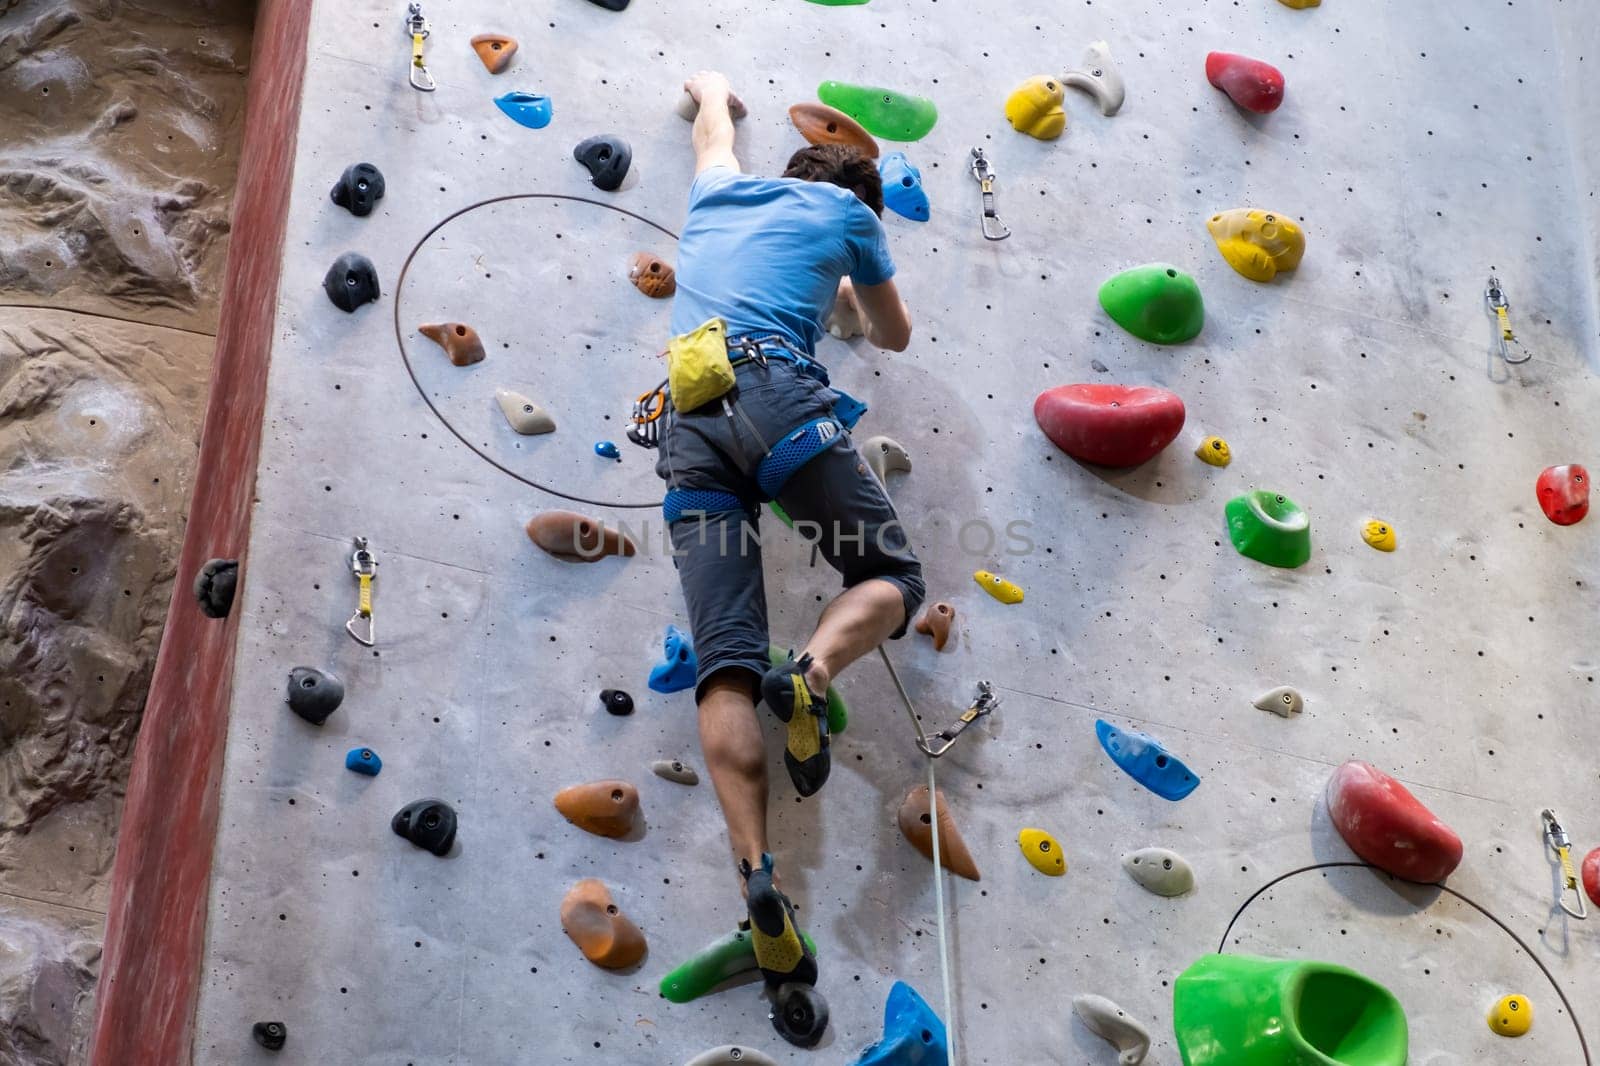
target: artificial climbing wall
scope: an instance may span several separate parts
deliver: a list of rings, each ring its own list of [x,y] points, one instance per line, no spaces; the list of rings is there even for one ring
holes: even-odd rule
[[[687,126],[672,111],[685,72],[724,68],[751,109],[737,147],[747,169],[775,172],[800,141],[784,114],[826,78],[885,85],[935,99],[940,123],[908,151],[934,203],[930,223],[886,220],[918,334],[904,355],[829,340],[821,349],[838,382],[873,405],[861,430],[904,442],[916,466],[890,485],[924,559],[930,591],[960,614],[953,652],[908,639],[891,651],[927,720],[953,717],[981,678],[994,680],[1004,704],[937,767],[983,881],[946,881],[962,1061],[1111,1063],[1116,1055],[1070,1016],[1072,994],[1109,995],[1156,1035],[1151,1062],[1175,1063],[1170,986],[1263,884],[1311,863],[1351,859],[1321,800],[1331,768],[1355,756],[1394,772],[1465,838],[1466,858],[1449,884],[1484,908],[1345,868],[1297,874],[1254,900],[1232,928],[1228,949],[1348,963],[1392,988],[1408,1010],[1415,1063],[1585,1063],[1574,1021],[1597,1027],[1596,928],[1550,915],[1556,884],[1539,840],[1539,808],[1561,810],[1581,851],[1600,842],[1593,750],[1593,523],[1557,529],[1539,511],[1532,485],[1543,466],[1586,460],[1594,441],[1593,157],[1582,51],[1596,36],[1573,2],[1475,5],[1336,0],[1299,12],[1269,0],[1224,5],[875,1],[864,7],[636,1],[620,14],[575,0],[510,7],[466,0],[428,8],[433,95],[411,90],[399,7],[317,3],[246,581],[195,1061],[256,1061],[252,1021],[287,1022],[286,1063],[672,1063],[732,1041],[788,1061],[845,1062],[878,1033],[884,996],[898,977],[941,1004],[931,869],[895,829],[895,809],[925,768],[881,664],[865,660],[843,680],[853,715],[820,798],[796,802],[770,732],[774,841],[787,886],[818,943],[834,1027],[817,1053],[794,1051],[773,1035],[756,985],[677,1007],[655,995],[660,976],[741,915],[713,795],[651,776],[652,759],[699,759],[691,698],[645,689],[666,624],[685,621],[671,561],[660,550],[651,457],[622,441],[626,401],[656,381],[668,314],[625,280],[633,251],[671,256],[691,171]],[[1164,385],[1187,401],[1189,425],[1167,452],[1132,472],[1089,469],[1056,452],[1030,418],[1038,391],[1080,381]],[[1173,349],[1136,342],[1099,311],[1094,291],[1113,272],[1156,259],[1193,272],[1208,304],[1204,333]],[[1114,119],[1072,94],[1065,137],[1041,144],[1009,129],[1000,105],[1025,76],[1062,73],[1092,40],[1107,39],[1129,91]],[[1289,494],[1310,512],[1315,551],[1302,569],[1274,571],[1234,554],[1221,517],[1226,499],[1255,486]],[[1203,220],[1240,205],[1302,219],[1309,249],[1299,270],[1266,287],[1240,278],[1216,254]],[[600,876],[650,941],[646,962],[622,974],[591,967],[561,932],[557,907],[574,880]],[[775,641],[799,645],[837,581],[797,540],[769,521],[767,581]],[[547,557],[522,532],[530,515],[559,505],[634,524],[648,550],[585,567]],[[1155,734],[1204,778],[1187,800],[1163,802],[1114,767],[1094,741],[1095,718]],[[618,842],[583,834],[550,806],[560,787],[610,776],[639,785],[644,828]],[[1286,104],[1266,118],[1239,113],[1202,75],[1212,48],[1258,55],[1286,72]],[[461,815],[459,849],[439,860],[391,834],[389,816],[421,796],[446,799]],[[1198,870],[1198,890],[1174,901],[1144,893],[1118,866],[1121,854],[1149,844],[1180,850]],[[295,664],[338,672],[349,695],[321,730],[283,707],[284,677]],[[383,299],[346,316],[321,293],[322,272],[346,249],[376,262]],[[347,560],[352,535],[369,536],[380,561],[372,651],[342,632],[356,595]],[[622,134],[635,154],[631,186],[599,193],[570,149],[600,131]],[[361,159],[384,169],[388,195],[366,220],[331,205],[328,186]],[[1533,361],[1510,369],[1496,357],[1481,293],[1495,271]],[[984,243],[966,155],[977,144],[992,158],[1009,241]],[[456,369],[415,328],[440,319],[474,324],[489,348],[482,364]],[[494,406],[497,387],[533,396],[560,424],[551,437],[516,437]],[[1050,829],[1065,847],[1069,873],[1047,880],[1022,861],[1014,839],[1025,825]],[[1490,1034],[1484,1012],[1508,991],[1536,1004],[1535,1031],[1515,1044]],[[538,132],[511,123],[490,101],[511,88],[549,93],[556,117]],[[467,39],[494,30],[522,42],[508,73],[489,76]],[[1250,706],[1259,692],[1286,683],[1305,693],[1305,715],[1286,721]],[[1024,586],[1025,603],[1002,607],[971,582],[982,567]],[[1373,515],[1399,529],[1397,553],[1372,552],[1358,534]],[[1190,454],[1212,432],[1231,441],[1234,464],[1215,470]],[[345,771],[344,751],[366,744],[385,760],[375,780]],[[633,716],[604,715],[598,691],[631,689]],[[1510,930],[1579,1007],[1575,1020]],[[982,533],[1020,521],[1032,547]],[[620,464],[593,455],[600,439],[623,442]]]

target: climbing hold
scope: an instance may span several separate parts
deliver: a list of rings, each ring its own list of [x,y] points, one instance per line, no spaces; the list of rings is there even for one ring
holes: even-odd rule
[[[553,120],[553,101],[548,95],[523,91],[510,91],[494,99],[494,103],[501,112],[521,126],[536,130],[546,128]]]
[[[1292,271],[1300,264],[1305,248],[1304,234],[1296,223],[1282,214],[1254,209],[1237,208],[1215,214],[1207,221],[1207,227],[1224,259],[1241,275],[1258,282],[1271,282],[1280,271]]]
[[[896,981],[886,1000],[883,1037],[863,1051],[852,1066],[946,1066],[949,1054],[945,1024],[915,990],[903,981]]]
[[[1067,869],[1063,849],[1052,835],[1043,829],[1033,828],[1024,828],[1019,832],[1018,839],[1019,848],[1027,861],[1039,872],[1052,877],[1064,875]]]
[[[1397,780],[1366,762],[1351,760],[1338,767],[1331,776],[1325,792],[1330,819],[1351,849],[1362,859],[1402,879],[1422,883],[1442,882],[1462,860],[1463,846],[1460,837],[1432,813]]]
[[[608,440],[595,442],[593,450],[598,457],[614,460],[620,460],[621,456],[620,450],[616,443]]]
[[[698,116],[699,104],[689,92],[682,91],[676,107],[677,113],[686,121],[693,123]],[[730,117],[735,121],[741,120],[747,116],[747,109],[740,99],[735,95],[730,94],[728,102]]]
[[[1038,394],[1033,406],[1034,418],[1047,437],[1066,454],[1085,462],[1114,467],[1134,467],[1154,457],[1177,436],[1185,423],[1185,407],[1178,395],[1159,387],[1104,384],[1069,384],[1052,388]]]
[[[1122,327],[1139,338],[1159,344],[1175,344],[1189,340],[1200,332],[1204,323],[1204,305],[1198,285],[1193,277],[1168,263],[1152,263],[1126,270],[1108,279],[1099,289],[1098,298],[1103,309]]]
[[[1291,8],[1298,9],[1305,9],[1320,6],[1321,0],[1280,0],[1280,3]]]
[[[1087,995],[1073,996],[1073,1010],[1091,1032],[1112,1044],[1119,1051],[1118,1066],[1140,1066],[1148,1052],[1151,1040],[1146,1028],[1106,997]]]
[[[344,696],[344,686],[337,677],[314,668],[301,666],[293,668],[288,676],[286,700],[294,713],[311,724],[320,725],[338,708]]]
[[[1195,452],[1196,456],[1209,465],[1220,467],[1226,467],[1231,461],[1231,448],[1223,438],[1216,436],[1208,436],[1202,440]]]
[[[545,411],[525,395],[506,389],[496,389],[496,399],[502,412],[515,432],[522,435],[534,435],[555,432],[556,423]]]
[[[380,287],[375,268],[371,261],[358,253],[348,252],[342,255],[331,265],[324,278],[324,290],[335,306],[349,314],[364,304],[377,301],[380,297]]]
[[[931,100],[878,87],[853,85],[834,81],[824,81],[818,86],[817,95],[822,103],[843,112],[856,120],[872,135],[895,141],[908,142],[919,140],[931,130],[937,121],[937,108]]]
[[[462,323],[426,323],[418,326],[419,332],[443,348],[454,366],[463,367],[482,361],[486,354],[482,341],[474,328]]]
[[[1274,713],[1286,719],[1303,712],[1304,704],[1301,694],[1292,687],[1282,686],[1273,689],[1256,698],[1253,703],[1254,708]]]
[[[1195,879],[1192,867],[1182,856],[1170,850],[1157,847],[1147,847],[1122,857],[1122,866],[1136,882],[1151,892],[1164,897],[1174,897],[1183,895],[1194,889]]]
[[[1212,52],[1207,55],[1205,66],[1206,76],[1212,85],[1226,93],[1237,106],[1253,112],[1265,114],[1276,110],[1282,103],[1285,83],[1283,74],[1276,68],[1266,62],[1233,53]]]
[[[659,984],[660,996],[674,1003],[686,1003],[706,995],[725,982],[741,974],[758,971],[751,932],[745,927],[717,939],[667,974]],[[809,954],[816,955],[816,945],[809,935],[802,930],[800,934]]]
[[[222,618],[228,616],[235,595],[239,560],[214,558],[207,561],[196,576],[193,586],[193,592],[199,608],[204,615],[211,618]]]
[[[1531,1028],[1533,1020],[1533,1010],[1531,1002],[1524,996],[1512,993],[1501,998],[1490,1009],[1487,1019],[1490,1029],[1501,1036],[1512,1037],[1519,1037],[1526,1034]]]
[[[613,191],[620,187],[627,174],[632,158],[631,149],[626,141],[614,134],[605,134],[586,139],[578,144],[573,151],[574,158],[588,169],[593,185],[605,191]]]
[[[651,763],[652,772],[665,779],[684,785],[693,786],[699,784],[699,777],[696,771],[689,765],[679,760],[657,760]]]
[[[457,829],[457,813],[444,801],[436,799],[420,799],[405,806],[392,818],[391,827],[394,832],[418,847],[442,857],[450,851],[455,840]]]
[[[980,873],[954,821],[943,791],[939,790],[937,794],[941,865],[952,873],[973,881],[980,881]],[[908,841],[928,859],[932,861],[932,819],[928,788],[924,785],[916,785],[909,790],[899,809],[897,817],[899,828]]]
[[[834,736],[841,734],[846,730],[848,722],[848,709],[841,696],[831,683],[825,695],[829,733]],[[769,661],[772,666],[778,666],[788,661],[791,656],[790,652],[775,645],[769,645]]]
[[[564,788],[555,795],[554,804],[560,813],[571,823],[586,831],[603,837],[614,838],[625,836],[632,830],[639,807],[639,796],[636,788],[627,782],[619,780],[603,780]]]
[[[357,747],[349,750],[345,758],[345,769],[367,776],[376,776],[380,773],[382,766],[381,758],[370,748]]]
[[[809,0],[809,2],[822,6],[861,6],[870,2],[870,0]]]
[[[1095,727],[1097,737],[1102,747],[1117,765],[1142,785],[1162,798],[1171,801],[1181,800],[1192,792],[1200,782],[1199,778],[1151,736],[1138,732],[1121,730],[1102,720],[1096,720]]]
[[[877,159],[881,150],[871,134],[847,114],[832,107],[810,102],[790,106],[788,113],[791,121],[804,139],[812,145],[838,144],[856,148],[868,158]]]
[[[1362,538],[1368,545],[1377,550],[1385,552],[1392,552],[1396,550],[1397,544],[1397,538],[1394,528],[1388,523],[1381,520],[1370,520],[1363,524]]]
[[[879,435],[867,439],[860,447],[861,454],[881,484],[887,487],[887,474],[892,471],[909,473],[912,469],[912,462],[906,449],[891,437]]]
[[[617,907],[604,883],[597,879],[588,878],[579,881],[567,892],[560,906],[561,927],[589,961],[605,969],[624,969],[639,963],[648,951],[644,935]]]
[[[776,1061],[758,1050],[738,1045],[725,1045],[701,1053],[687,1062],[684,1066],[777,1066]],[[865,2],[865,0],[849,0],[849,2]],[[827,0],[811,0],[820,3]]]
[[[657,256],[641,251],[634,254],[630,261],[628,276],[638,290],[652,298],[664,298],[672,296],[676,291],[675,271],[671,265]]]
[[[695,687],[697,678],[697,662],[690,637],[674,625],[668,624],[664,638],[664,660],[651,669],[648,684],[653,691],[668,694]]]
[[[283,1022],[257,1022],[252,1027],[252,1036],[256,1043],[267,1050],[275,1051],[280,1050],[285,1046],[287,1038],[287,1027]]]
[[[634,702],[630,694],[623,690],[613,689],[605,689],[600,694],[600,701],[605,710],[610,714],[617,716],[624,716],[631,715],[635,709]]]
[[[362,162],[348,166],[331,190],[330,197],[333,203],[349,210],[352,215],[364,217],[370,214],[378,200],[384,196],[385,182],[381,171],[373,164]]]
[[[1284,495],[1262,490],[1253,490],[1229,501],[1224,508],[1230,539],[1239,554],[1274,567],[1295,568],[1304,564],[1311,555],[1309,516]]]
[[[1583,886],[1589,898],[1596,906],[1600,906],[1600,848],[1596,848],[1587,855],[1582,864],[1581,873]]]
[[[988,571],[979,570],[974,572],[974,580],[991,596],[1002,603],[1012,605],[1023,602],[1024,592],[1019,586]]]
[[[903,217],[915,221],[928,221],[931,215],[929,199],[923,187],[920,170],[909,162],[904,153],[896,151],[888,154],[880,161],[879,168],[885,206]]]
[[[1125,86],[1119,71],[1111,60],[1108,43],[1104,41],[1097,41],[1089,44],[1079,67],[1065,73],[1061,79],[1064,85],[1089,93],[1095,99],[1104,115],[1109,117],[1117,113],[1125,100]]]
[[[625,10],[628,6],[631,0],[590,0],[590,2],[611,11],[618,12]]]
[[[825,321],[825,327],[830,334],[837,339],[844,340],[863,335],[864,331],[857,306],[851,301],[836,299]]]
[[[954,626],[955,608],[947,602],[937,602],[928,606],[915,623],[915,631],[931,637],[936,651],[943,651],[947,645]]]
[[[1004,108],[1005,116],[1013,128],[1041,140],[1057,139],[1066,128],[1066,116],[1063,109],[1064,91],[1060,82],[1046,75],[1037,75],[1027,79],[1007,97]]]
[[[1315,1063],[1330,1066],[1406,1066],[1408,1046],[1407,1022],[1402,1006],[1389,991],[1356,971],[1323,962],[1279,960],[1241,955],[1210,954],[1201,957],[1178,977],[1174,987],[1173,1024],[1184,1066],[1280,1066]]]
[[[565,510],[542,511],[527,522],[525,531],[538,547],[559,559],[570,562],[597,562],[601,557],[618,555],[629,557],[636,555],[636,544],[620,530],[606,528],[603,521]]]
[[[829,1008],[826,1000],[813,986],[799,982],[788,982],[778,986],[772,998],[770,1017],[774,1030],[788,1042],[802,1048],[813,1048],[822,1038],[829,1022]]]
[[[1540,505],[1549,520],[1558,525],[1567,526],[1579,522],[1586,516],[1589,505],[1589,484],[1587,470],[1580,464],[1547,467],[1537,479],[1537,493]]]
[[[489,33],[472,36],[470,44],[490,74],[498,75],[507,69],[518,48],[518,42],[511,36]]]

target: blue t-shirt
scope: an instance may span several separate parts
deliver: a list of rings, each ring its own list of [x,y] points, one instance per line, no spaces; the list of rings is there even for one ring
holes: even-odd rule
[[[674,335],[686,334],[714,316],[726,320],[730,337],[746,333],[776,333],[810,353],[823,330],[822,319],[832,304],[840,279],[848,275],[857,285],[872,286],[892,279],[895,270],[880,220],[848,190],[829,183],[745,175],[720,165],[701,172],[691,186],[689,212],[679,244],[671,328]]]

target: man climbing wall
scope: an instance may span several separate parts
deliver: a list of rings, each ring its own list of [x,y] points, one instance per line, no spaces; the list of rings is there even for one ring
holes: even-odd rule
[[[825,692],[840,671],[886,639],[900,636],[925,593],[920,569],[884,489],[855,452],[847,430],[864,408],[828,386],[828,375],[813,355],[824,317],[836,300],[857,313],[868,341],[881,348],[904,351],[912,333],[909,311],[899,296],[882,223],[882,187],[875,165],[852,148],[826,144],[800,150],[779,179],[742,174],[734,153],[733,97],[724,75],[702,71],[684,85],[699,107],[692,133],[697,166],[678,257],[669,364],[672,405],[662,432],[657,472],[666,482],[665,510],[698,655],[697,698],[702,746],[744,882],[758,963],[769,983],[816,983],[817,963],[796,932],[790,901],[775,887],[766,829],[767,785],[758,698],[786,725],[785,764],[801,796],[817,793],[830,773]],[[826,607],[802,653],[771,669],[757,518],[761,501],[774,498],[800,529],[813,531],[822,555],[842,575],[845,590]]]

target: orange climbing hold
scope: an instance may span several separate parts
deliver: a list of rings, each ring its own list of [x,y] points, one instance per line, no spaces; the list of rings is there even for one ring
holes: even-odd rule
[[[955,608],[947,602],[937,602],[928,606],[914,625],[917,632],[931,637],[936,651],[943,651],[947,645],[954,626]]]
[[[554,803],[559,812],[569,821],[580,828],[597,835],[612,838],[624,836],[632,830],[639,806],[639,796],[636,788],[628,782],[619,780],[603,780],[561,789],[554,797]]]
[[[980,873],[954,821],[944,794],[941,789],[937,794],[938,802],[938,822],[941,865],[952,873],[973,881],[980,881]],[[931,861],[933,856],[931,807],[928,788],[920,784],[909,791],[898,812],[898,824],[904,836],[920,852]]]
[[[483,360],[486,353],[480,337],[473,328],[462,323],[441,323],[437,324],[423,324],[418,327],[419,332],[442,347],[454,365],[462,367],[474,364]]]
[[[829,144],[841,144],[857,148],[866,156],[875,159],[879,156],[879,147],[875,139],[859,124],[845,113],[819,103],[805,103],[792,106],[789,110],[791,120],[806,141],[814,145]]]
[[[624,969],[639,963],[647,953],[647,943],[642,932],[619,910],[605,884],[597,879],[589,878],[577,882],[564,897],[560,910],[561,927],[592,963],[605,969]]]
[[[553,510],[539,513],[527,522],[525,530],[536,545],[551,555],[568,562],[595,562],[606,556],[634,556],[638,550],[636,544],[619,530],[607,528],[602,521],[570,511]]]
[[[491,74],[500,74],[507,69],[518,47],[517,41],[512,37],[500,34],[480,34],[471,38],[471,44],[480,59]]]
[[[630,262],[629,277],[637,289],[652,299],[670,297],[675,293],[676,287],[674,267],[659,257],[643,251],[634,254]]]

